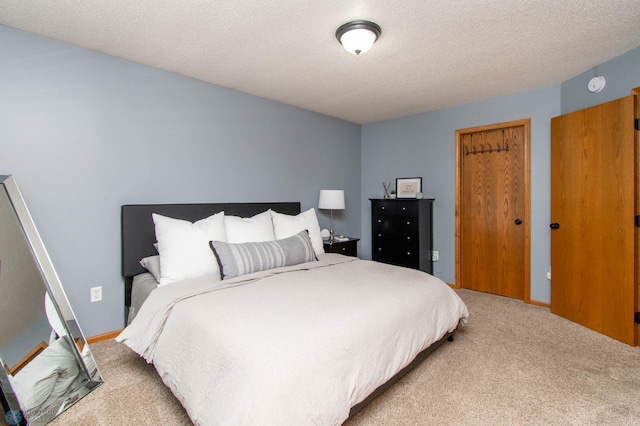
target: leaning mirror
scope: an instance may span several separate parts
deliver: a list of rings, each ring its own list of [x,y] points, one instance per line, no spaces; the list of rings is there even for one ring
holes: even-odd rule
[[[12,175],[0,175],[0,364],[0,381],[1,399],[6,422],[13,425],[20,424],[41,425],[46,424],[102,383],[101,375],[69,304],[58,277]]]

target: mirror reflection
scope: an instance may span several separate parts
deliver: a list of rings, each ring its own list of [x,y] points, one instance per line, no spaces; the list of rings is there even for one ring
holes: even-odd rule
[[[70,307],[58,278],[12,176],[0,176],[0,299],[0,364],[0,385],[5,421],[10,424],[46,424],[85,395],[102,382],[99,370]]]

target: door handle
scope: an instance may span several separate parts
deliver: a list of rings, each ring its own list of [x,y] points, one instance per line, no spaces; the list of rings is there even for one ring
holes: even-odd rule
[[[521,219],[517,219],[513,222],[517,225],[518,225],[522,224],[522,220]]]
[[[551,223],[550,226],[551,229],[558,229],[560,228],[560,224],[558,223]]]

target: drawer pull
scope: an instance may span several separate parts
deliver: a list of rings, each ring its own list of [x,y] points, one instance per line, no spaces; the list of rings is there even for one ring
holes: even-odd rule
[[[411,252],[409,251],[408,250],[407,255],[411,255]]]
[[[408,226],[409,225],[412,223],[409,221],[406,222]]]
[[[407,240],[410,240],[412,238],[409,236],[407,236]]]
[[[380,208],[383,210],[386,208],[383,206]]]
[[[404,211],[407,209],[404,207],[402,207],[402,210]]]
[[[379,233],[378,236],[379,237],[381,237],[383,235]]]
[[[346,247],[344,247],[343,246],[342,251],[346,251]]]
[[[378,223],[381,223],[381,219],[378,219]]]
[[[380,251],[382,251],[382,248],[377,249]]]

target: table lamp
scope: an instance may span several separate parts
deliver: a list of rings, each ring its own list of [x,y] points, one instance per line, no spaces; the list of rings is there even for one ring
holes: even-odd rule
[[[333,210],[341,210],[345,209],[345,205],[344,190],[321,190],[319,198],[318,207],[320,209],[329,209],[331,212],[330,242],[332,245],[334,240],[333,217]]]

